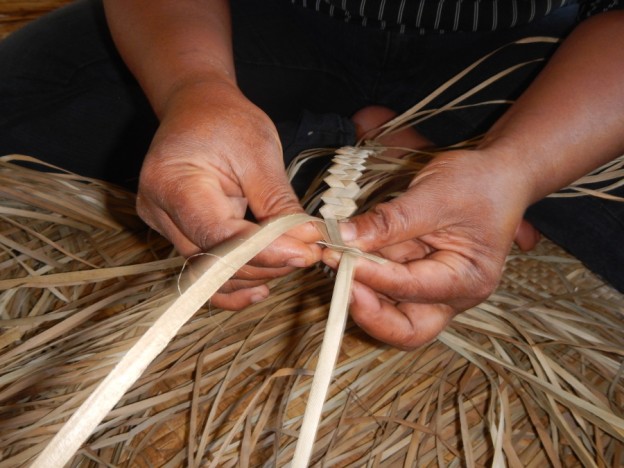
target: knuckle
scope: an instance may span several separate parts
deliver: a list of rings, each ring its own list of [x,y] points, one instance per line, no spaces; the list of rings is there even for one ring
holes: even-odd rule
[[[403,351],[411,351],[415,350],[425,343],[421,343],[421,340],[417,337],[407,337],[395,345],[396,348]]]
[[[408,351],[414,350],[421,347],[434,340],[442,330],[437,329],[432,331],[424,332],[419,329],[412,328],[410,333],[405,335],[402,341],[397,344],[397,345],[401,350]]]
[[[479,303],[487,299],[495,290],[497,286],[497,282],[491,282],[487,283],[483,283],[478,287],[476,288],[475,297]]]
[[[470,306],[475,305],[487,299],[495,290],[498,285],[498,276],[489,271],[480,269],[475,272],[470,281],[467,282],[468,287],[467,291],[469,296],[472,300]]]
[[[414,301],[418,299],[417,291],[421,290],[417,278],[411,278],[407,281],[396,282],[394,285],[394,290],[392,295],[395,300],[402,301]]]
[[[261,201],[260,209],[263,214],[263,217],[268,217],[287,212],[300,212],[302,210],[294,194],[288,186],[276,182],[275,184],[267,184],[261,193],[260,199]]]
[[[188,220],[185,224],[185,229],[189,238],[194,244],[198,246],[201,251],[209,251],[219,244],[223,242],[229,238],[231,234],[218,223],[209,225],[195,220]]]
[[[383,238],[391,237],[396,225],[396,218],[401,218],[397,215],[395,207],[388,203],[384,203],[379,205],[378,205],[372,209],[371,214],[373,215],[370,219],[377,236]]]
[[[389,240],[403,233],[407,233],[410,227],[411,219],[410,213],[406,206],[402,203],[392,202],[378,204],[371,210],[369,220],[371,229],[374,233],[375,239],[382,245],[386,245]]]
[[[416,324],[410,322],[410,326],[402,330],[395,337],[394,342],[394,346],[404,351],[410,351],[418,348],[429,342],[433,338],[423,331],[423,329]]]

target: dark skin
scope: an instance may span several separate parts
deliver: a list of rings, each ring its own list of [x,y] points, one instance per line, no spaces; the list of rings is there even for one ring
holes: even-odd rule
[[[182,255],[188,256],[206,251],[228,239],[245,237],[255,227],[243,217],[248,206],[259,221],[303,211],[287,180],[281,156],[282,150],[275,126],[263,111],[247,100],[236,86],[231,46],[228,3],[224,1],[124,1],[104,2],[112,33],[123,56],[141,84],[161,122],[144,163],[140,177],[137,210],[146,223],[172,241]],[[321,249],[316,243],[320,236],[316,228],[308,224],[280,238],[242,270],[211,301],[216,306],[238,309],[269,296],[267,280],[320,261]]]
[[[531,246],[531,231],[520,219],[528,206],[624,152],[624,115],[621,111],[624,100],[624,52],[616,39],[624,39],[624,12],[612,12],[597,16],[583,23],[566,39],[540,75],[521,97],[487,134],[483,143],[474,151],[458,151],[441,154],[418,175],[405,195],[355,218],[342,227],[343,237],[351,245],[365,251],[381,253],[392,261],[382,266],[358,259],[351,312],[353,319],[372,336],[402,348],[414,348],[434,339],[456,314],[481,302],[489,296],[498,283],[506,255],[515,236],[522,245]],[[324,261],[333,267],[340,256],[334,252],[324,251]]]
[[[405,194],[341,225],[343,237],[351,246],[386,257],[390,261],[381,266],[359,258],[350,312],[354,320],[372,336],[404,349],[417,347],[435,338],[456,314],[485,300],[498,284],[505,258],[514,240],[528,248],[536,241],[535,233],[521,220],[528,205],[563,187],[602,164],[624,153],[624,80],[624,12],[608,12],[584,21],[563,43],[536,80],[496,124],[476,150],[441,153],[414,180]],[[259,220],[303,211],[285,176],[280,145],[273,122],[235,87],[227,1],[105,0],[106,12],[117,47],[146,92],[161,122],[141,172],[137,209],[147,223],[170,239],[184,256],[205,251],[230,238],[244,236],[253,226],[243,218],[247,205]],[[214,305],[237,309],[268,296],[267,280],[322,260],[335,268],[341,254],[315,245],[320,237],[314,226],[306,225],[281,237],[256,258],[213,298]],[[367,126],[358,117],[378,118],[377,110],[364,109],[353,118],[364,132]]]

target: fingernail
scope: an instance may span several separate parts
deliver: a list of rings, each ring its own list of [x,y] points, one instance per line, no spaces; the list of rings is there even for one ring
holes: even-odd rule
[[[351,287],[349,297],[349,305],[353,304],[354,301],[355,303],[355,298],[356,292],[359,286],[357,282],[355,281],[354,281]]]
[[[251,303],[257,303],[262,301],[266,299],[266,296],[263,294],[258,293],[253,295],[250,297]]]
[[[342,239],[346,242],[352,241],[356,239],[357,235],[356,227],[353,223],[347,222],[343,222],[345,223],[340,223],[340,231]]]

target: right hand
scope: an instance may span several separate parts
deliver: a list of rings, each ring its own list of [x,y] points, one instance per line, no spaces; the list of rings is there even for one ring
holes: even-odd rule
[[[276,129],[266,114],[247,100],[235,86],[226,82],[203,83],[188,85],[171,96],[162,115],[161,123],[144,162],[140,177],[137,202],[138,213],[148,225],[169,239],[183,256],[188,256],[207,251],[228,239],[244,237],[255,225],[243,218],[248,207],[259,222],[280,215],[303,212],[286,176],[282,158],[282,150]],[[304,225],[279,238],[237,273],[210,301],[218,307],[239,309],[268,296],[267,280],[286,274],[296,267],[304,267],[319,261],[322,252],[315,243],[321,236],[313,225]]]

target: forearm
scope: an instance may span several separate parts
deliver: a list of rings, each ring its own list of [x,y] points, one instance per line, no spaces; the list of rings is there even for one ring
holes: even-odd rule
[[[204,84],[218,83],[228,85],[235,85],[235,76],[232,52],[229,7],[227,0],[211,0],[207,1],[191,0],[104,0],[106,15],[113,38],[123,58],[141,85],[157,114],[162,115],[171,99],[179,90],[195,88],[199,93]]]
[[[503,117],[493,127],[484,140],[481,149],[516,172],[526,187],[527,202],[532,203],[565,186],[606,162],[624,153],[624,47],[624,12],[618,11],[599,15],[583,23],[565,40],[539,76]]]

